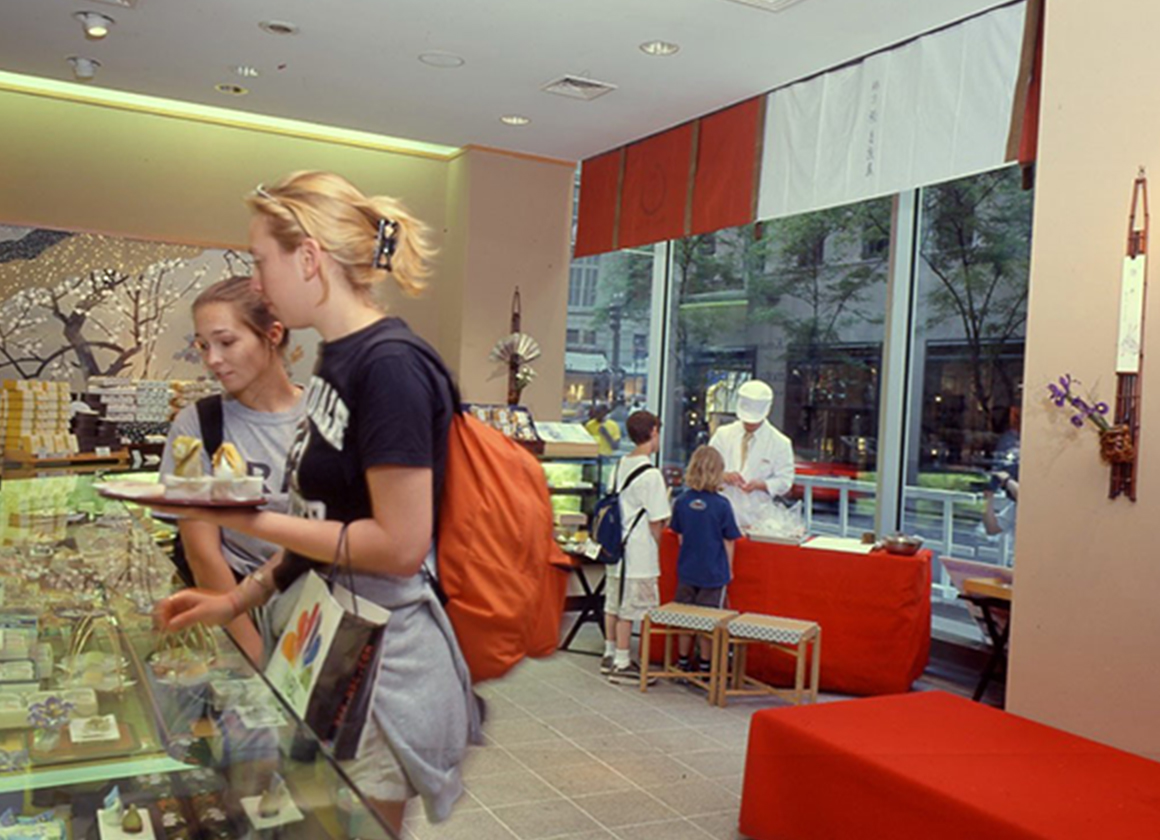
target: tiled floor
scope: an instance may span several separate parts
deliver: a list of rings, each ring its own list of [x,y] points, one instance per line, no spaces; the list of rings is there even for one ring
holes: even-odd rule
[[[741,787],[749,719],[756,710],[785,704],[775,698],[736,698],[724,709],[709,707],[702,691],[663,682],[643,694],[637,688],[612,685],[598,673],[599,658],[578,653],[559,653],[550,659],[526,662],[502,680],[482,685],[478,692],[488,700],[487,745],[472,748],[465,766],[466,793],[450,819],[435,826],[427,822],[417,801],[411,804],[405,826],[407,840],[610,840],[736,840]],[[961,692],[965,687],[934,675],[916,685],[918,689],[934,687]],[[594,632],[577,640],[574,647],[596,649],[601,638]],[[822,702],[846,699],[835,695],[821,695]]]

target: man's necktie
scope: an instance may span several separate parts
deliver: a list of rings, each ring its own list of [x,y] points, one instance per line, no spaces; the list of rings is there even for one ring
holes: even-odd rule
[[[739,471],[744,471],[750,446],[753,440],[754,436],[753,432],[746,431],[741,442],[741,454]]]

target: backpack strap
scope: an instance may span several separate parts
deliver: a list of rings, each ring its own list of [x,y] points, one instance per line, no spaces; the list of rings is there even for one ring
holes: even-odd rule
[[[619,599],[618,604],[623,604],[627,566],[627,557],[625,549],[628,541],[636,527],[644,516],[647,508],[642,507],[636,514],[621,540],[621,554],[620,565],[621,569],[619,585]],[[635,479],[651,469],[657,469],[651,464],[643,464],[635,469],[629,476],[623,487],[617,491],[617,495],[626,491]],[[618,462],[617,469],[620,467]]]
[[[203,398],[197,401],[196,408],[199,420],[204,448],[205,452],[212,460],[213,456],[222,445],[224,436],[224,420],[223,399],[221,394],[215,394]]]
[[[630,474],[623,487],[615,491],[618,495],[626,491],[637,477],[651,469],[656,469],[652,464],[643,464],[637,468]],[[614,488],[615,486],[615,480],[617,476],[614,473]],[[617,472],[619,467],[619,462],[617,466]]]

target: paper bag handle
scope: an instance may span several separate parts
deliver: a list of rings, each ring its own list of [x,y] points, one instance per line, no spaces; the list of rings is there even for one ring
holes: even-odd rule
[[[354,585],[353,565],[349,546],[348,533],[350,522],[342,522],[336,546],[334,558],[327,579],[328,588],[333,589],[335,578],[339,571],[345,554],[348,590],[352,593],[353,615],[358,615],[357,595]]]

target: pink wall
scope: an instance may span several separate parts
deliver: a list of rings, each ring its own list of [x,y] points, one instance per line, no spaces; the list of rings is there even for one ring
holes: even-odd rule
[[[1117,0],[1111,3],[1052,0],[1047,5],[1043,102],[1036,193],[1022,443],[1023,462],[1016,552],[1018,556],[1008,698],[1009,711],[1160,760],[1160,432],[1160,105],[1160,52],[1156,48],[1160,7],[1154,0]],[[1064,413],[1047,402],[1046,384],[1065,372],[1081,380],[1093,397],[1111,402],[1115,393],[1114,354],[1119,306],[1118,293],[1132,183],[1139,165],[1146,165],[1152,178],[1153,260],[1147,318],[1143,421],[1138,501],[1108,500],[1108,468],[1099,460],[1096,435],[1090,428],[1074,429]]]

